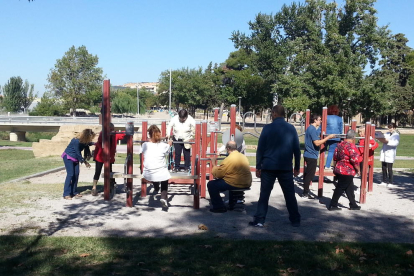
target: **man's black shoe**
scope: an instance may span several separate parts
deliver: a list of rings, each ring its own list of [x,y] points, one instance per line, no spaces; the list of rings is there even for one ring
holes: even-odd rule
[[[211,207],[210,212],[217,213],[223,213],[227,212],[227,209],[226,208],[222,208],[214,209],[216,208],[212,208]]]
[[[329,206],[328,209],[330,211],[340,211],[343,209],[338,207],[339,206]]]
[[[179,173],[179,168],[174,168],[173,172],[177,173],[178,171]]]
[[[361,210],[361,206],[353,206],[355,207],[350,207],[349,210]]]
[[[303,193],[301,196],[303,198],[312,199],[316,198],[313,196],[308,193]]]
[[[263,223],[259,223],[254,221],[252,222],[247,223],[251,226],[261,228],[265,227],[264,226],[264,224]]]

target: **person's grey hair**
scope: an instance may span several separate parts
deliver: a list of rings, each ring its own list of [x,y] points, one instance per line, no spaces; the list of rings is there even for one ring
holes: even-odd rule
[[[226,145],[226,149],[232,151],[233,151],[237,149],[237,145],[235,141],[229,141]]]
[[[346,134],[346,139],[354,139],[356,136],[356,131],[352,129],[349,129]]]

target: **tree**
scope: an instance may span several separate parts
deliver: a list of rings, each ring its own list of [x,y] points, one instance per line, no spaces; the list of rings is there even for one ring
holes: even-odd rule
[[[40,101],[29,114],[32,116],[61,116],[65,114],[66,113],[63,105],[57,98],[52,95],[48,93],[44,93]]]
[[[78,47],[72,46],[64,55],[61,59],[58,59],[53,69],[51,69],[47,79],[49,83],[46,88],[56,96],[62,99],[65,106],[74,110],[86,103],[91,103],[91,98],[96,100],[96,91],[99,91],[103,80],[103,70],[99,67],[97,67],[99,61],[98,57],[93,55],[88,52],[85,46]]]
[[[388,31],[386,27],[381,28],[377,26],[376,10],[372,7],[375,0],[346,0],[344,7],[338,7],[335,2],[328,3],[324,0],[308,0],[303,4],[292,3],[288,6],[284,5],[280,11],[274,15],[257,14],[254,22],[249,22],[252,33],[248,35],[237,32],[233,32],[232,39],[237,49],[245,49],[252,57],[252,67],[265,81],[268,88],[263,91],[267,93],[278,93],[280,99],[291,111],[302,110],[306,107],[316,110],[321,110],[322,106],[337,104],[349,113],[354,113],[358,110],[348,108],[349,98],[352,103],[357,103],[361,92],[360,86],[364,79],[364,71],[368,64],[373,69],[377,63],[381,47],[385,46],[385,42],[388,38]]]
[[[137,111],[137,105],[136,96],[135,99],[130,95],[129,94],[124,92],[125,91],[119,91],[115,93],[114,97],[111,101],[111,112],[116,113],[136,113]]]
[[[4,85],[2,89],[4,98],[2,104],[3,107],[8,111],[13,112],[17,112],[22,109],[27,109],[31,104],[36,96],[33,94],[34,86],[32,83],[31,86],[27,80],[23,83],[23,79],[20,76],[16,77],[11,77],[8,82]]]

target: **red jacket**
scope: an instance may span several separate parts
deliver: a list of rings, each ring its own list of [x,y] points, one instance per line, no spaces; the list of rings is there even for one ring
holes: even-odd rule
[[[110,163],[114,163],[115,161],[115,155],[117,142],[125,137],[125,134],[121,133],[116,133],[118,134],[111,135],[110,146]],[[97,143],[95,144],[94,159],[96,161],[103,163],[104,161],[103,157],[102,138],[102,131],[99,135]]]
[[[368,165],[374,165],[374,150],[378,147],[378,143],[371,137],[370,138],[370,144],[371,146],[369,150],[368,161]],[[364,146],[365,142],[365,139],[360,139],[358,145],[360,146]],[[358,148],[361,156],[363,157],[364,149],[364,147],[360,147]]]

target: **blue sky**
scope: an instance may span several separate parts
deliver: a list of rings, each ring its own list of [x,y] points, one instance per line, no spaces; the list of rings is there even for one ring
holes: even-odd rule
[[[11,76],[20,76],[35,85],[35,90],[42,96],[49,71],[73,44],[76,48],[84,44],[89,52],[99,57],[99,64],[107,78],[111,79],[111,85],[121,85],[128,82],[148,82],[157,81],[161,72],[170,69],[206,67],[210,61],[214,63],[224,62],[230,52],[235,50],[233,44],[229,39],[233,31],[248,32],[248,21],[252,20],[260,12],[269,14],[278,12],[283,3],[289,4],[293,1],[265,0],[104,0],[36,0],[30,3],[25,0],[0,0],[0,85],[4,85]],[[393,33],[404,33],[409,40],[408,45],[414,49],[414,16],[414,0],[378,0],[375,6],[378,11],[379,25],[388,24]]]

